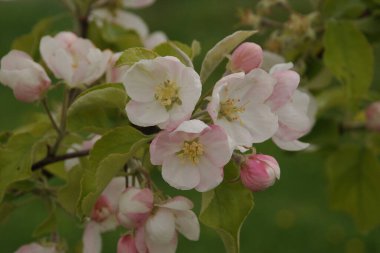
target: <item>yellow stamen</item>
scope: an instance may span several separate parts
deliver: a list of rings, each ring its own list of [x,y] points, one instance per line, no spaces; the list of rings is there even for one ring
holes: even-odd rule
[[[199,143],[198,140],[195,140],[191,141],[185,141],[182,150],[176,155],[182,159],[186,159],[190,161],[194,164],[198,164],[200,160],[199,158],[204,154],[204,149],[203,144]]]
[[[179,88],[176,83],[172,81],[166,80],[165,82],[157,86],[155,92],[155,97],[161,105],[165,107],[168,110],[176,103],[180,105],[181,101],[178,94]]]
[[[240,118],[239,114],[245,111],[245,108],[242,106],[237,106],[236,103],[239,102],[240,102],[240,100],[232,99],[230,98],[225,101],[220,103],[220,105],[219,118],[224,117],[229,121],[235,121],[240,120]]]

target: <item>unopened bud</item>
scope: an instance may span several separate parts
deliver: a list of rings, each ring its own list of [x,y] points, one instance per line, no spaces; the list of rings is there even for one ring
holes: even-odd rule
[[[245,42],[236,48],[232,54],[230,63],[231,71],[234,72],[245,71],[243,72],[247,73],[254,69],[259,67],[262,63],[263,59],[263,52],[261,47],[255,43],[249,42]]]

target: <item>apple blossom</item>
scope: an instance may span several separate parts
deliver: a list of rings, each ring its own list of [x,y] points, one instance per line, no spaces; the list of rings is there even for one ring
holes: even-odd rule
[[[162,175],[164,180],[172,186],[178,189],[186,190],[194,188],[201,192],[207,191],[219,185],[223,179],[223,166],[228,163],[232,155],[232,151],[229,145],[228,138],[226,134],[221,127],[214,125],[208,126],[200,120],[190,120],[182,123],[173,132],[163,131],[158,134],[152,142],[150,146],[151,163],[154,165],[162,165]]]
[[[83,85],[89,85],[101,77],[105,72],[111,53],[109,50],[103,51],[103,52],[94,46],[90,40],[77,37],[74,33],[68,32],[60,32],[55,37],[45,36],[41,39],[40,46],[40,52],[43,59],[49,68],[57,78],[61,78],[71,87],[77,87]]]
[[[179,232],[190,240],[196,241],[199,239],[200,227],[197,217],[191,209],[193,208],[193,203],[188,199],[181,196],[177,196],[161,204],[157,205],[157,208],[153,214],[149,217],[144,226],[138,228],[135,240],[137,249],[139,253],[175,253],[177,247],[178,237],[177,232]]]
[[[215,124],[221,126],[227,133],[232,143],[233,147],[242,146],[246,146],[250,147],[253,143],[259,143],[271,138],[278,128],[277,120],[277,116],[271,112],[270,107],[263,102],[271,95],[276,80],[266,72],[260,69],[254,69],[246,75],[241,72],[228,75],[217,82],[212,93],[212,97],[207,109]]]
[[[86,225],[83,236],[83,253],[100,253],[102,245],[101,240],[101,233],[107,231],[115,229],[118,225],[118,222],[116,218],[116,215],[118,204],[119,199],[122,193],[125,189],[125,177],[118,177],[113,179],[112,179],[108,186],[104,190],[97,200],[91,214],[91,219]]]
[[[27,54],[21,51],[16,50],[12,50],[5,56],[1,59],[0,78],[0,82],[12,89],[15,96],[18,100],[25,102],[33,102],[40,99],[48,88],[51,86],[51,82],[45,71],[38,63],[34,62],[32,58]]]
[[[233,72],[237,72],[242,71],[246,73],[247,73],[256,68],[260,67],[261,64],[263,60],[263,53],[262,49],[258,44],[250,42],[245,42],[238,46],[234,51],[231,56],[230,63],[230,67],[232,71]]]
[[[124,85],[128,95],[131,99],[125,108],[129,119],[133,124],[144,127],[156,125],[163,129],[172,129],[179,125],[182,121],[189,119],[201,94],[201,83],[199,75],[191,68],[186,66],[174,57],[166,56],[168,57],[159,57],[149,60],[142,60],[133,65],[127,72],[123,80]]]
[[[168,39],[166,34],[161,31],[156,31],[152,33],[147,37],[145,38],[144,42],[144,46],[149,49],[152,49],[162,43],[166,42]]]
[[[376,102],[374,102],[367,107],[365,111],[366,119],[366,127],[369,129],[376,131],[380,131],[380,102],[378,101]]]
[[[50,245],[42,246],[41,244],[35,243],[29,243],[31,244],[24,245],[17,249],[15,253],[62,253],[62,251],[59,251],[57,250],[55,245]]]
[[[117,61],[121,55],[121,53],[116,53],[114,54],[113,54],[108,65],[106,72],[106,82],[111,83],[121,83],[123,79],[123,76],[129,68],[129,66],[127,65],[116,67],[115,65]]]
[[[264,50],[263,53],[263,61],[261,66],[259,67],[268,72],[269,72],[272,66],[277,65],[275,64],[285,63],[285,59],[282,56],[272,52]]]
[[[301,150],[307,148],[309,144],[297,140],[310,131],[311,128],[314,123],[316,109],[316,105],[312,97],[308,94],[297,89],[300,79],[299,75],[295,71],[289,70],[294,66],[290,63],[286,64],[278,64],[273,66],[270,71],[271,74],[277,81],[272,94],[267,100],[267,104],[271,106],[272,111],[278,116],[279,123],[279,127],[272,139],[279,147],[285,150],[294,151]]]
[[[151,190],[147,188],[143,189],[136,188],[130,187],[123,192],[120,197],[118,208],[117,218],[120,223],[124,226],[128,228],[132,228],[137,227],[143,224],[148,217],[153,207],[153,194]]]
[[[272,157],[267,155],[259,154],[254,154],[247,157],[246,161],[241,165],[240,175],[242,182],[245,186],[253,191],[261,191],[273,185],[276,179],[280,179],[280,168],[276,160]]]
[[[119,239],[117,247],[117,253],[138,253],[138,250],[137,250],[134,237],[131,235],[124,235]]]

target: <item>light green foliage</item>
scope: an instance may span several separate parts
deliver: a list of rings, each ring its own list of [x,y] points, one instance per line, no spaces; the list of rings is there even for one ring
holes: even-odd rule
[[[173,56],[177,58],[183,63],[188,66],[192,66],[193,53],[191,48],[185,44],[175,41],[169,41],[167,42],[161,43],[160,45],[156,46],[153,50],[161,56]]]
[[[102,49],[110,49],[117,52],[122,51],[129,48],[135,47],[139,47],[143,45],[140,37],[136,31],[132,30],[127,30],[120,26],[119,25],[104,21],[101,27],[97,26],[95,22],[91,22],[89,27],[88,36],[94,44],[98,47]]]
[[[124,51],[116,63],[116,66],[119,67],[125,65],[126,65],[130,66],[139,61],[145,59],[153,59],[159,56],[158,54],[154,52],[144,48],[138,47],[134,47],[136,48],[131,48]]]
[[[127,124],[128,122],[125,113],[125,109],[127,98],[124,88],[121,84],[103,84],[87,90],[78,97],[68,110],[68,125],[70,130],[75,131],[79,131],[83,130],[98,133],[102,133],[115,126]]]
[[[219,186],[213,190],[202,194],[202,207],[200,217],[201,222],[215,230],[220,236],[224,243],[227,253],[240,253],[240,230],[244,221],[252,209],[254,205],[252,193],[242,185],[240,181],[235,183],[224,182]]]
[[[360,229],[366,231],[376,227],[380,224],[380,186],[379,182],[380,174],[380,165],[376,155],[369,149],[354,145],[347,145],[342,147],[330,156],[327,163],[327,174],[329,182],[329,188],[331,204],[333,208],[349,213],[354,219]]]
[[[363,34],[349,21],[330,21],[327,25],[325,35],[323,41],[325,47],[324,60],[325,64],[330,70],[344,85],[348,96],[347,98],[358,98],[365,97],[371,84],[373,78],[374,64],[373,50]]]
[[[80,183],[80,203],[79,210],[81,214],[88,215],[90,212],[98,197],[111,180],[123,167],[139,148],[150,140],[150,137],[145,136],[135,129],[129,126],[116,128],[106,134],[98,141],[96,143],[90,154],[88,165],[85,167],[83,176]]]
[[[238,31],[226,37],[220,41],[211,49],[207,53],[202,63],[200,75],[201,80],[203,84],[222,61],[233,49],[249,37],[253,35],[256,31]],[[206,92],[213,87],[204,87],[202,93]]]

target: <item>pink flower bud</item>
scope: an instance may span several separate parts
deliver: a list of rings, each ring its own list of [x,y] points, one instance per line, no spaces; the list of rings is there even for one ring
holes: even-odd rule
[[[33,102],[40,99],[45,91],[49,88],[51,82],[44,69],[38,64],[27,54],[21,51],[13,50],[1,59],[0,82],[12,89],[15,96],[18,100],[25,102]]]
[[[245,186],[253,191],[261,191],[266,189],[274,184],[275,180],[280,178],[280,170],[279,165],[276,160],[272,157],[267,155],[257,154],[255,155],[250,155],[246,161],[241,167],[241,174],[240,174],[242,182]]]
[[[234,72],[245,71],[243,72],[247,73],[254,69],[259,67],[262,63],[263,59],[263,52],[261,47],[255,43],[249,42],[245,42],[236,48],[232,54],[230,63],[231,65],[231,71]]]
[[[60,251],[57,251],[55,246],[54,245],[48,246],[43,246],[37,243],[29,243],[31,244],[24,245],[17,249],[18,250],[14,253],[57,253]]]
[[[134,237],[133,237],[130,235],[127,235],[123,236],[119,239],[117,249],[117,253],[138,253],[136,246]]]
[[[151,190],[147,188],[143,189],[136,188],[130,187],[123,192],[120,198],[119,203],[117,217],[118,221],[124,226],[128,228],[133,228],[142,225],[149,216],[152,210],[153,206],[153,194]]]
[[[380,131],[380,101],[377,101],[368,106],[365,112],[366,116],[366,124],[367,128],[376,131]]]

